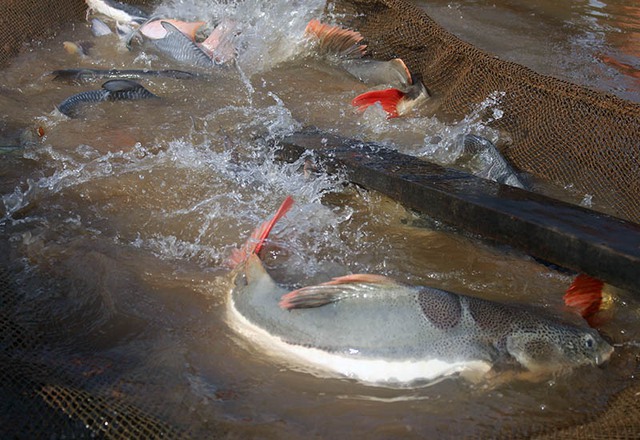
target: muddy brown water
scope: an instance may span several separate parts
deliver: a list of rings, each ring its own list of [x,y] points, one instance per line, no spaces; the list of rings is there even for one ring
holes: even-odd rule
[[[465,130],[494,135],[471,119],[452,128],[418,112],[405,119],[388,121],[375,109],[360,116],[350,108],[350,99],[368,88],[310,53],[300,37],[307,21],[320,15],[321,1],[292,6],[288,1],[211,4],[194,0],[162,6],[186,19],[214,19],[228,13],[244,24],[238,67],[216,69],[204,80],[145,79],[141,82],[162,100],[100,104],[86,107],[77,120],[56,114],[53,106],[78,91],[99,88],[100,80],[80,85],[52,81],[49,72],[63,67],[180,68],[149,47],[122,48],[115,35],[93,38],[85,22],[71,25],[53,40],[34,45],[4,70],[0,84],[4,144],[22,143],[23,148],[3,155],[0,181],[3,260],[12,269],[18,304],[3,300],[19,324],[40,335],[46,349],[36,355],[39,363],[74,373],[88,391],[134,404],[173,426],[188,430],[194,437],[329,438],[453,438],[529,432],[587,420],[603,408],[610,396],[635,381],[638,307],[631,294],[615,295],[614,317],[601,331],[620,345],[608,366],[584,369],[537,383],[517,381],[494,386],[449,379],[428,387],[395,390],[362,385],[349,380],[318,377],[267,357],[227,327],[224,308],[232,280],[224,258],[262,221],[271,215],[285,196],[292,193],[297,204],[276,228],[265,259],[277,281],[294,288],[355,272],[381,273],[412,284],[424,284],[492,299],[532,303],[555,311],[562,308],[562,294],[572,280],[507,247],[497,247],[408,211],[391,200],[348,184],[340,177],[305,171],[304,161],[286,165],[273,159],[272,141],[309,124],[347,136],[390,142],[405,152],[445,159],[424,146],[426,137],[440,136],[444,143]],[[537,70],[614,93],[631,100],[640,100],[638,81],[638,7],[622,2],[533,2],[418,2],[447,28],[485,49]],[[89,56],[83,58],[64,52],[62,41],[92,41]],[[588,200],[588,195],[574,194],[566,197]]]

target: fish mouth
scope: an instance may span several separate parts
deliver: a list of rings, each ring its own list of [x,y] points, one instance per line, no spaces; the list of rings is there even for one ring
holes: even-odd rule
[[[596,365],[600,366],[607,362],[610,358],[614,351],[614,347],[609,345],[607,350],[602,352],[601,354],[596,357]]]

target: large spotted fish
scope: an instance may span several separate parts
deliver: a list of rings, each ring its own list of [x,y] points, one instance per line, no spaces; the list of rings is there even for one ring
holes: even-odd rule
[[[231,326],[266,350],[296,364],[371,384],[398,387],[430,382],[442,377],[459,373],[470,378],[479,378],[491,370],[514,370],[545,374],[575,367],[601,364],[609,358],[613,349],[594,329],[569,323],[535,309],[500,303],[423,286],[404,285],[384,276],[359,274],[336,278],[329,282],[289,292],[275,283],[266,271],[258,255],[263,243],[276,221],[284,215],[294,202],[288,197],[273,219],[257,230],[242,250],[235,252],[229,260],[235,266],[235,278],[228,305],[228,319]]]

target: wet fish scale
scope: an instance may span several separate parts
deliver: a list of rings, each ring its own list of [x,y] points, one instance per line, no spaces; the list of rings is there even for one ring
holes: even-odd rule
[[[164,38],[152,40],[158,49],[180,62],[196,66],[205,67],[210,67],[215,64],[210,57],[193,41],[170,23],[164,21],[161,23],[167,32],[167,34]]]
[[[462,307],[457,296],[448,292],[426,288],[418,293],[418,302],[426,318],[438,329],[450,329],[456,327],[459,323],[462,316]]]

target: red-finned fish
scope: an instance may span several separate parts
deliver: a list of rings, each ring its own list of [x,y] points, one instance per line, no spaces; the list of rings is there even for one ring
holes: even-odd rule
[[[356,31],[322,23],[316,20],[311,20],[306,29],[306,35],[316,41],[317,52],[326,56],[359,80],[368,85],[389,85],[393,87],[382,90],[375,90],[359,95],[352,101],[352,105],[363,111],[370,106],[379,103],[391,118],[404,115],[427,99],[429,95],[423,83],[414,79],[404,62],[398,58],[385,61],[368,58],[362,58],[367,54],[362,35]]]
[[[468,378],[481,377],[492,370],[519,369],[541,375],[587,365],[600,365],[610,357],[613,349],[594,329],[566,322],[537,309],[500,303],[423,286],[404,285],[384,276],[365,274],[347,275],[319,285],[306,287],[290,292],[275,283],[266,271],[258,255],[259,250],[273,226],[290,208],[293,202],[289,196],[273,218],[258,229],[242,250],[235,253],[231,257],[235,278],[228,304],[228,321],[231,326],[267,351],[297,365],[375,385],[401,387],[427,382],[458,373]]]

